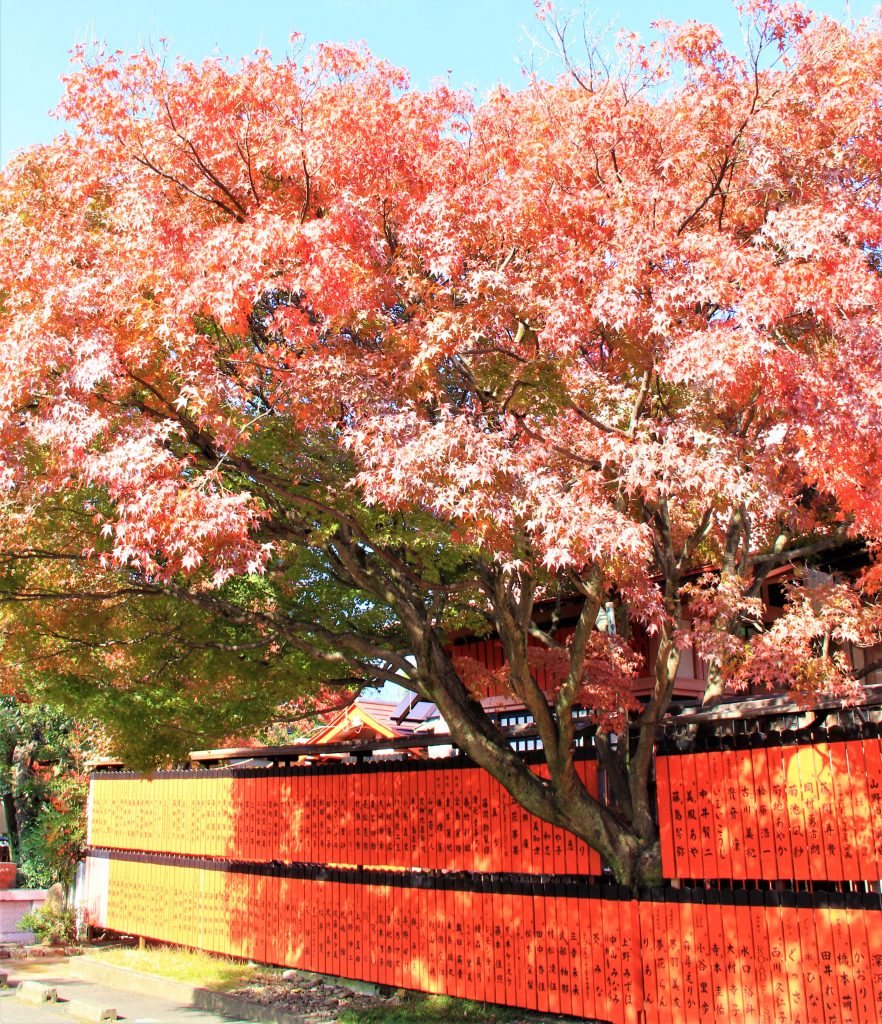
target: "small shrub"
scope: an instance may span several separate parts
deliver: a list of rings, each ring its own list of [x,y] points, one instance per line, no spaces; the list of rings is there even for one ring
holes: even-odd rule
[[[63,944],[75,941],[76,935],[76,915],[73,907],[54,901],[48,901],[41,906],[24,915],[19,922],[18,929],[25,931],[32,931],[41,943],[49,945]]]

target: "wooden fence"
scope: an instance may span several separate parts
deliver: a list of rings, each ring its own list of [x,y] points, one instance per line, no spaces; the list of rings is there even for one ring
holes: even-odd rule
[[[87,918],[94,925],[256,960],[409,988],[624,1024],[733,1021],[737,1024],[882,1024],[882,909],[878,884],[882,869],[882,742],[878,723],[806,734],[785,745],[775,732],[735,737],[694,737],[660,746],[656,763],[664,874],[675,883],[634,896],[605,877],[595,852],[519,809],[490,777],[464,760],[159,772],[149,779],[122,772],[95,773],[90,792],[90,844],[85,887]],[[579,770],[592,792],[603,795],[603,778],[589,752],[580,755]]]
[[[786,881],[878,881],[882,876],[882,742],[877,724],[870,722],[860,729],[817,731],[810,742],[797,742],[793,733],[775,732],[734,737],[703,737],[698,751],[677,754],[670,743],[661,746],[656,758],[659,827],[665,876],[670,878]]]
[[[488,773],[460,757],[422,761],[382,761],[360,765],[322,764],[305,767],[220,769],[161,772],[148,779],[126,772],[93,773],[91,785],[89,843],[94,846],[215,857],[248,862],[311,863],[435,870],[595,875],[602,871],[599,855],[571,833],[546,823],[523,809]],[[575,764],[590,793],[598,794],[597,761],[583,755]]]

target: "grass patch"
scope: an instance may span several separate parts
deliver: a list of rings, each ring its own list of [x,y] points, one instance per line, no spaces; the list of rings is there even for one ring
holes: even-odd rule
[[[144,949],[118,947],[99,951],[91,955],[97,960],[107,964],[156,975],[218,991],[232,990],[247,984],[254,977],[255,968],[239,961],[188,949],[168,946],[148,946]]]
[[[512,1011],[465,1000],[457,999],[447,996],[429,996],[407,995],[399,1005],[374,1008],[369,1010],[344,1010],[339,1017],[339,1024],[438,1024],[461,1021],[465,1024],[482,1024],[486,1022],[507,1022],[512,1020]]]

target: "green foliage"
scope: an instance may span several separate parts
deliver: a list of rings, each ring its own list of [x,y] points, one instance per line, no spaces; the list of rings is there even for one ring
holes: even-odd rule
[[[76,941],[76,915],[74,909],[66,904],[48,900],[46,903],[22,917],[18,924],[19,930],[32,931],[41,943],[51,945],[56,945]]]
[[[446,1024],[453,1021],[460,1021],[464,1024],[478,1024],[482,1022],[505,1022],[513,1020],[512,1011],[497,1007],[445,996],[423,996],[408,994],[399,1005],[379,1007],[368,1010],[345,1010],[339,1017],[340,1024]],[[518,1020],[524,1019],[519,1013]]]
[[[86,844],[86,803],[88,795],[88,780],[83,774],[59,777],[50,790],[49,800],[41,805],[34,823],[22,834],[19,845],[20,870],[25,886],[33,888],[46,888],[58,881],[67,889],[74,883],[77,862],[82,858]]]
[[[81,858],[86,838],[86,806],[88,783],[84,768],[84,730],[62,709],[53,705],[28,703],[6,696],[0,699],[0,797],[5,807],[13,854],[25,885],[42,889],[58,881],[66,887],[73,882],[77,862]]]
[[[183,758],[194,748],[214,746],[227,737],[246,737],[271,718],[279,705],[313,689],[332,673],[293,647],[256,635],[253,630],[230,622],[198,607],[167,598],[145,596],[95,608],[74,601],[65,610],[64,639],[59,641],[55,606],[44,614],[34,607],[18,609],[17,633],[22,687],[45,702],[61,706],[78,717],[99,720],[104,725],[114,753],[136,767],[147,768]],[[219,598],[236,607],[250,607],[285,599],[260,578],[248,577],[232,581],[220,591]],[[329,608],[341,608],[343,601],[330,601]],[[298,614],[297,599],[291,601],[292,614]]]
[[[357,660],[343,658],[335,633],[362,639],[374,650],[403,651],[411,646],[398,615],[383,599],[343,580],[329,553],[340,528],[330,511],[303,517],[293,501],[261,494],[294,530],[294,541],[272,529],[265,534],[273,552],[265,574],[239,575],[216,587],[209,568],[175,582],[188,598],[160,592],[134,570],[100,566],[74,553],[87,549],[106,556],[110,542],[97,526],[114,518],[112,505],[99,489],[86,487],[48,499],[28,522],[29,543],[36,550],[52,550],[62,536],[71,560],[0,559],[0,650],[9,669],[6,683],[35,700],[60,707],[75,718],[101,721],[109,741],[108,751],[136,768],[147,769],[184,760],[190,750],[250,741],[278,717],[278,708],[298,705],[292,714],[339,703],[326,689],[333,683],[343,699],[352,687],[341,684],[363,674]],[[319,496],[344,510],[358,529],[428,583],[456,583],[473,573],[474,548],[452,540],[449,528],[417,508],[396,512],[365,504],[345,483],[352,471],[330,428],[300,433],[289,420],[266,418],[243,435],[242,448],[257,467],[281,468],[289,491],[310,500]],[[486,632],[487,620],[464,598],[438,607],[438,624],[443,630]],[[15,595],[41,592],[60,595],[49,602],[17,600]],[[46,453],[32,451],[33,471],[40,471]],[[383,658],[367,656],[359,660],[383,664]],[[92,601],[90,594],[115,595]],[[241,424],[262,413],[256,408]]]

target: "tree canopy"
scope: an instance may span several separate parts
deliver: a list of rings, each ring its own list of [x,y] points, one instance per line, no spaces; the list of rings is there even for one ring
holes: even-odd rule
[[[178,721],[180,745],[193,727],[210,733],[230,707],[236,729],[263,720],[279,702],[392,679],[435,700],[461,746],[534,812],[587,838],[626,883],[653,878],[658,856],[648,780],[656,726],[670,702],[682,647],[692,644],[709,663],[708,699],[746,682],[849,697],[856,686],[837,644],[876,642],[882,532],[882,35],[876,25],[846,27],[793,6],[758,0],[744,8],[748,55],[730,53],[710,25],[662,25],[656,43],[623,33],[613,57],[571,58],[561,23],[548,21],[565,59],[561,77],[475,99],[441,84],[425,92],[361,48],[325,45],[276,63],[263,51],[235,67],[219,59],[166,66],[160,54],[79,53],[59,111],[76,129],[13,160],[0,182],[0,406],[5,664],[11,680],[63,692],[96,693],[118,723]],[[532,773],[473,699],[481,672],[452,656],[449,639],[462,630],[499,635],[508,664],[498,680],[530,709],[543,744],[550,778]],[[858,538],[869,554],[865,572],[809,592],[793,587],[784,615],[763,629],[758,589],[769,570],[843,542]],[[572,760],[577,705],[621,733],[630,715],[634,744],[596,741],[609,778],[610,804],[601,807],[579,782]],[[630,695],[629,633],[596,630],[598,611],[611,598],[628,621],[659,637],[652,695],[639,707]],[[566,640],[533,612],[575,597],[581,610]],[[550,691],[537,683],[540,661],[554,682]]]

